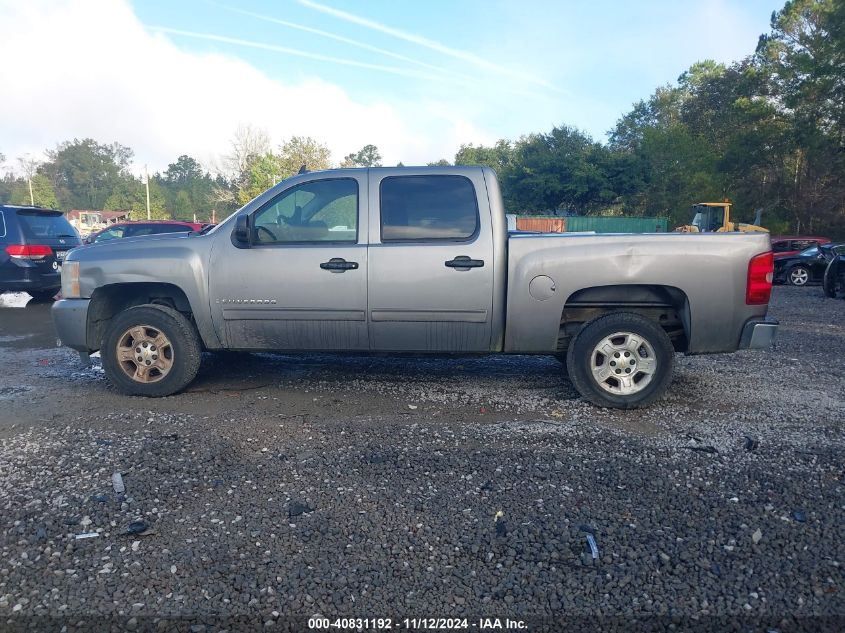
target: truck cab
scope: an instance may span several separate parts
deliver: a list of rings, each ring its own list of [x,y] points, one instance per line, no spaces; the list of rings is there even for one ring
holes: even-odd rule
[[[238,218],[235,236],[217,241],[211,253],[211,268],[220,272],[210,280],[209,293],[213,297],[212,320],[228,346],[247,350],[259,348],[453,352],[489,352],[495,349],[493,331],[502,329],[493,302],[501,309],[503,285],[494,284],[495,277],[504,278],[504,248],[495,253],[493,232],[504,235],[504,210],[491,211],[483,170],[451,168],[447,171],[374,169],[351,172],[323,172],[299,176],[279,193]],[[494,216],[502,226],[493,226]]]

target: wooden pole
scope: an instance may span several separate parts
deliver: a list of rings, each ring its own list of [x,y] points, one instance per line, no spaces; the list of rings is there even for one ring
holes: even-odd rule
[[[149,178],[148,174],[147,165],[145,165],[145,172],[146,194],[146,205],[147,219],[150,220],[151,218],[150,203],[149,182]]]

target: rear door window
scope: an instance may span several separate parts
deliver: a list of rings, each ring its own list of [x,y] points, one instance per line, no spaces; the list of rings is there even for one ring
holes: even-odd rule
[[[432,241],[470,241],[479,229],[479,214],[474,186],[470,180],[462,176],[444,175],[406,176],[383,178],[380,187],[381,242]]]
[[[75,231],[61,211],[50,211],[18,210],[17,215],[25,236],[30,239],[45,239],[63,237],[78,237]]]
[[[149,235],[153,233],[156,225],[146,224],[141,224],[137,225],[133,225],[127,226],[123,237],[136,237],[140,236]]]
[[[183,225],[173,224],[162,224],[155,226],[153,233],[158,234],[180,232],[188,232],[192,231],[191,227]]]
[[[789,240],[784,240],[780,241],[773,242],[772,246],[773,252],[777,253],[780,252],[787,252],[791,250],[802,250],[800,249],[793,249]]]

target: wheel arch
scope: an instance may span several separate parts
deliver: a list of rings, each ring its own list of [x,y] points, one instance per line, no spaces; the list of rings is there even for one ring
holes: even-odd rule
[[[586,287],[579,289],[570,294],[565,301],[561,315],[557,346],[557,353],[564,353],[568,347],[571,340],[585,324],[599,317],[615,312],[625,312],[634,313],[656,321],[667,333],[676,351],[686,352],[689,345],[691,330],[690,304],[687,294],[679,288],[673,286],[656,284],[617,284]]]
[[[112,318],[119,313],[134,306],[147,304],[164,305],[177,311],[193,322],[193,309],[185,292],[175,284],[160,282],[130,282],[104,285],[96,288],[91,296],[88,310],[86,335],[89,347],[93,349],[99,349]]]

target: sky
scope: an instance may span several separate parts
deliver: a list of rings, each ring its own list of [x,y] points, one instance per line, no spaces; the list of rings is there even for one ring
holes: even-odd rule
[[[61,141],[89,137],[103,143],[119,142],[134,149],[133,170],[163,170],[181,154],[191,155],[211,170],[219,169],[239,124],[265,129],[275,147],[292,136],[311,136],[330,147],[334,163],[371,142],[380,149],[384,164],[423,164],[443,158],[451,160],[462,143],[489,144],[565,124],[575,126],[602,142],[618,118],[661,85],[672,82],[694,62],[709,58],[726,64],[752,54],[759,36],[768,30],[771,12],[782,7],[778,0],[591,0],[178,0],[0,0],[0,152],[7,158],[3,170],[16,169],[18,156],[38,157]]]

